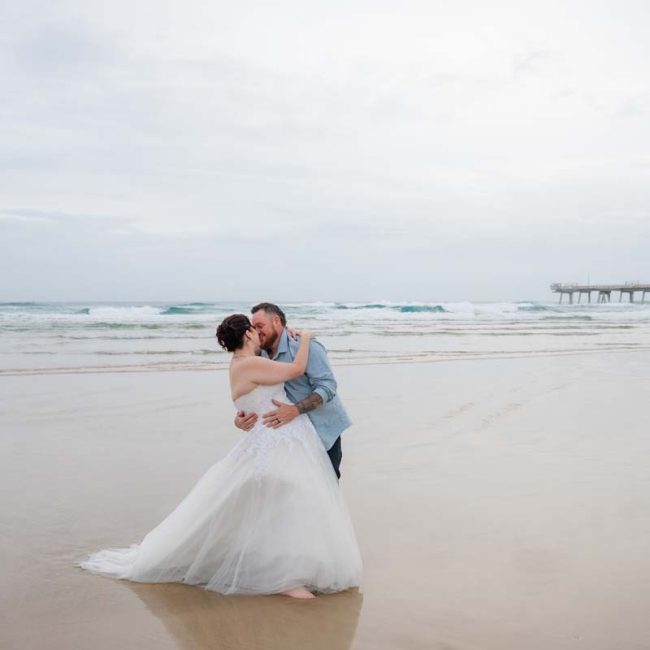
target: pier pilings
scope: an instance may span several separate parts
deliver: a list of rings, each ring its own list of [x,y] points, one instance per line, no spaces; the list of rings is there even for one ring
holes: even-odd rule
[[[578,296],[577,302],[580,303],[583,294],[587,294],[588,303],[591,303],[591,292],[597,292],[598,298],[598,303],[607,303],[611,302],[611,296],[612,292],[619,291],[619,302],[622,302],[624,294],[627,294],[630,303],[635,303],[635,292],[641,292],[641,303],[645,303],[646,293],[650,293],[650,283],[627,282],[623,284],[603,285],[582,285],[575,283],[555,283],[551,284],[551,291],[559,294],[559,303],[562,304],[564,295],[568,295],[569,304],[574,304],[574,293]]]

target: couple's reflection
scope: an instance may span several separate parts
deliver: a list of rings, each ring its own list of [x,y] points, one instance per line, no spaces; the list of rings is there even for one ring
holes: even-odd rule
[[[319,596],[315,599],[302,601],[279,595],[269,596],[223,596],[199,587],[177,584],[155,584],[127,583],[128,586],[163,623],[176,640],[180,648],[227,650],[292,650],[296,648],[308,648],[312,650],[349,650],[353,640],[362,604],[363,597],[356,589],[335,594]]]

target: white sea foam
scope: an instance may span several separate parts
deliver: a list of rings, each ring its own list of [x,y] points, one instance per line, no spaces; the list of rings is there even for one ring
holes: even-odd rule
[[[477,355],[481,356],[588,352],[592,350],[628,350],[641,349],[650,345],[650,305],[623,303],[561,305],[548,302],[473,302],[469,301],[425,302],[376,301],[336,303],[330,302],[288,303],[284,305],[290,325],[310,327],[333,353],[337,362],[355,362],[359,360],[450,359]],[[0,357],[3,368],[108,367],[110,358],[121,358],[128,367],[141,368],[145,357],[147,367],[154,369],[208,367],[224,355],[197,354],[197,350],[218,349],[214,337],[215,326],[230,312],[250,313],[250,303],[24,303],[0,304]],[[197,357],[205,357],[205,361],[198,364]]]
[[[163,310],[159,307],[146,305],[144,306],[110,306],[90,307],[87,314],[93,318],[115,322],[128,322],[145,320],[149,318],[161,315]]]

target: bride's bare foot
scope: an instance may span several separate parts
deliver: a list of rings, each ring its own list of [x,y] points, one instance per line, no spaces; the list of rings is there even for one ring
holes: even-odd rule
[[[299,599],[312,599],[317,597],[302,586],[298,588],[294,589],[281,593],[284,595]]]

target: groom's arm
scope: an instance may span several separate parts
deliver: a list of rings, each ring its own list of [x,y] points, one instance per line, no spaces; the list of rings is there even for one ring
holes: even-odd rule
[[[332,400],[336,394],[337,388],[337,384],[327,356],[326,348],[318,341],[313,340],[310,344],[309,358],[305,374],[309,381],[312,388],[312,393],[296,404],[300,413],[305,413],[315,409]]]
[[[318,408],[324,404],[323,400],[320,394],[313,392],[308,396],[294,405],[298,409],[298,414],[302,414],[307,413]]]
[[[300,414],[307,413],[316,409],[332,399],[336,394],[337,384],[330,366],[324,346],[317,341],[312,340],[310,344],[309,358],[305,374],[309,381],[313,391],[304,399],[294,404],[286,404],[273,400],[274,404],[278,407],[275,411],[263,414],[263,423],[270,428],[279,428],[292,420]]]
[[[320,407],[324,403],[322,397],[317,392],[313,392],[304,399],[294,404],[281,402],[275,399],[271,400],[277,408],[276,410],[263,414],[263,423],[268,427],[276,429],[291,421],[301,414],[307,413]]]
[[[312,393],[306,398],[295,404],[299,409],[299,413],[305,413],[315,409],[332,400],[336,394],[337,384],[327,356],[326,348],[318,341],[313,338],[310,344],[309,356],[305,374],[313,389]],[[287,332],[294,341],[299,341],[295,331],[287,326]]]

